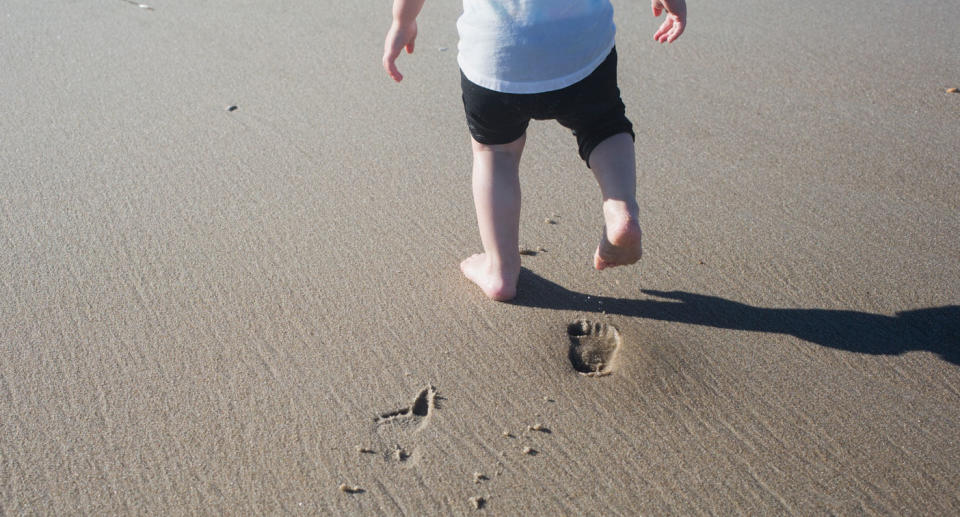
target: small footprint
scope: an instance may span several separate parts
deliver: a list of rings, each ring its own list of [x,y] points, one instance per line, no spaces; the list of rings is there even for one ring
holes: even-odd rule
[[[431,385],[422,389],[410,406],[378,415],[375,419],[376,424],[383,424],[393,422],[403,422],[408,423],[419,422],[418,429],[425,426],[434,409],[438,407],[437,402],[438,397],[436,388]]]
[[[443,399],[434,386],[428,385],[419,392],[410,405],[396,410],[382,413],[374,417],[374,425],[373,430],[377,446],[375,450],[380,452],[384,460],[390,463],[408,468],[416,467],[422,454],[423,441],[417,438],[419,432],[429,424],[434,410],[439,408],[438,401]]]
[[[604,376],[610,374],[622,339],[620,333],[613,325],[585,320],[578,320],[568,325],[567,331],[570,342],[569,357],[574,368],[583,375],[590,376]]]

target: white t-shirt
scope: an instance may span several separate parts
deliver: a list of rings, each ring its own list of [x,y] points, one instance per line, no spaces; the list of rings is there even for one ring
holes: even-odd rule
[[[613,8],[609,0],[463,0],[464,11],[456,23],[460,37],[458,63],[465,76],[472,82],[485,88],[506,93],[536,93],[555,90],[574,84],[589,75],[608,55],[614,45],[615,26],[613,20]]]

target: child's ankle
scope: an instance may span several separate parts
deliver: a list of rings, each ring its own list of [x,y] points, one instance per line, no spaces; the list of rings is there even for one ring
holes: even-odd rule
[[[504,255],[499,255],[491,253],[486,253],[487,263],[490,270],[500,273],[507,274],[514,274],[520,271],[521,265],[521,258],[518,247],[515,256],[510,254]]]
[[[614,218],[620,220],[626,219],[629,220],[637,220],[639,215],[639,207],[636,200],[607,199],[603,203],[603,212],[606,219]]]

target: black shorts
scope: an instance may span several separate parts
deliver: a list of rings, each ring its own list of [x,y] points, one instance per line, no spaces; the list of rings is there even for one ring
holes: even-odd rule
[[[609,55],[589,76],[574,84],[558,90],[531,94],[512,94],[493,91],[474,84],[461,73],[462,97],[470,133],[477,142],[489,145],[498,145],[512,142],[524,134],[531,118],[539,120],[555,119],[563,126],[571,129],[578,143],[580,157],[589,165],[589,156],[595,147],[608,138],[620,133],[626,133],[635,138],[631,122],[625,117],[625,110],[617,83],[617,57],[615,47]]]

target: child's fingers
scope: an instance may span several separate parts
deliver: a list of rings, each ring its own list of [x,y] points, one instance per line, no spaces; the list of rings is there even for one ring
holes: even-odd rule
[[[397,82],[402,81],[403,76],[399,71],[395,62],[405,48],[408,54],[414,52],[414,45],[417,34],[417,30],[415,22],[412,25],[404,26],[394,23],[388,33],[385,40],[382,64],[385,70],[391,78]]]
[[[684,27],[684,23],[678,20],[673,24],[673,27],[669,33],[666,43],[671,43],[679,37],[683,33]]]
[[[415,43],[418,33],[417,26],[415,22],[414,22],[407,33],[406,42],[404,46],[408,54],[412,54],[414,51]]]
[[[665,35],[668,33],[672,26],[673,22],[672,18],[668,16],[663,22],[659,28],[654,35],[654,39],[662,43],[665,41]]]
[[[395,61],[399,53],[394,53],[389,51],[384,54],[382,62],[384,68],[390,77],[397,82],[401,81],[403,77],[396,66]]]
[[[655,17],[659,17],[662,13],[663,9],[663,5],[661,4],[661,0],[651,0],[651,5],[654,18]]]
[[[388,75],[396,82],[402,82],[403,76],[399,71],[395,64],[391,62],[388,68]]]
[[[655,34],[653,38],[661,43],[671,43],[683,32],[684,24],[681,20],[674,15],[668,15],[668,16]]]

